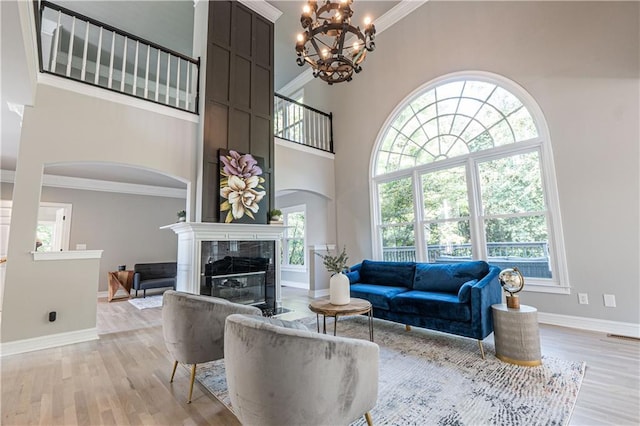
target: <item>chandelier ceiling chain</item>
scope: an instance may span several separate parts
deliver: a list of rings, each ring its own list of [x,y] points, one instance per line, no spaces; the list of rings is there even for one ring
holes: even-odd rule
[[[350,24],[353,13],[351,6],[354,0],[326,0],[320,7],[317,0],[309,0],[303,11],[300,19],[304,32],[298,34],[296,48],[298,65],[302,66],[307,62],[313,69],[313,76],[318,77],[330,84],[352,80],[353,73],[359,73],[362,69],[361,64],[364,60],[367,53],[375,49],[374,39],[376,31],[371,19],[367,17],[364,22],[365,26],[364,33],[358,28]]]

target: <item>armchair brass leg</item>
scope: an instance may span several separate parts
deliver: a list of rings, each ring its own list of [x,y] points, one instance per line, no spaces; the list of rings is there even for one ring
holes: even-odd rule
[[[190,388],[189,392],[189,396],[188,401],[187,403],[191,403],[193,388],[194,383],[195,379],[196,368],[196,364],[193,364],[191,372]]]
[[[409,325],[405,325],[406,332],[407,331],[411,331],[411,326]]]
[[[368,426],[373,426],[373,423],[372,418],[370,412],[366,412],[364,416],[366,420]]]
[[[174,382],[173,381],[176,370],[178,363],[177,359],[176,361],[175,359],[172,372],[170,380],[170,383]]]
[[[478,343],[481,353],[483,361],[485,358],[486,360],[485,355],[482,342],[481,340],[478,340]]]

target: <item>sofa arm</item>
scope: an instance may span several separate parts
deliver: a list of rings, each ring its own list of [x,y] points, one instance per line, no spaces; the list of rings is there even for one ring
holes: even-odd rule
[[[501,303],[502,298],[501,293],[501,288],[498,278],[501,269],[499,267],[490,265],[488,274],[479,281],[471,289],[471,318],[473,331],[476,338],[483,339],[493,332],[493,326],[491,310],[491,305]]]
[[[137,290],[141,290],[140,285],[141,279],[141,275],[139,272],[135,272],[133,278],[133,289]]]
[[[345,274],[349,279],[350,284],[354,284],[360,282],[360,277],[359,268],[356,270],[351,269],[351,271]]]

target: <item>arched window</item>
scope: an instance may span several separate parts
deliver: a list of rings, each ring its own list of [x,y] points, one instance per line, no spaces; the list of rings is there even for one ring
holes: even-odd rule
[[[398,105],[381,130],[372,158],[374,251],[377,258],[388,260],[412,260],[439,263],[450,263],[473,259],[484,259],[503,268],[517,266],[527,278],[527,289],[568,293],[568,286],[554,172],[547,128],[542,114],[533,100],[522,88],[500,76],[484,73],[465,73],[447,76],[420,88]]]

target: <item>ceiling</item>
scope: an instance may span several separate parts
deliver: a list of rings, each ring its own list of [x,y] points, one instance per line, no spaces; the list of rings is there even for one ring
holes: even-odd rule
[[[152,1],[147,0],[137,1],[54,0],[55,3],[100,21],[111,25],[179,52],[189,55],[192,51],[193,16],[194,0]],[[7,102],[23,105],[30,105],[33,95],[28,76],[28,70],[20,25],[18,6],[15,1],[2,0],[1,56],[2,74],[0,167],[4,170],[15,170],[19,142],[21,117],[8,109]],[[275,24],[274,49],[275,64],[274,85],[276,92],[308,68],[297,66],[294,46],[296,35],[301,32],[300,15],[305,0],[268,0],[270,4],[282,12]],[[45,173],[67,176],[177,188],[186,188],[185,184],[154,172],[127,167],[102,166],[93,164],[70,164],[45,167]],[[401,1],[356,0],[353,5],[354,12],[352,24],[361,26],[365,15],[377,19]]]

